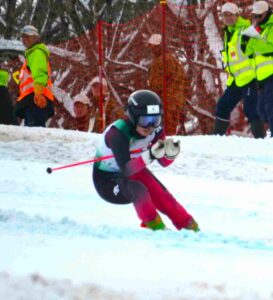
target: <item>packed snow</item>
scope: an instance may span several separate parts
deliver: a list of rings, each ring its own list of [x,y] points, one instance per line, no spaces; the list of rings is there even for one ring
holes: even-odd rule
[[[0,233],[1,237],[0,258],[0,299],[17,300],[101,299],[152,300],[273,300],[273,139],[258,140],[241,137],[198,136],[176,137],[181,140],[182,150],[176,161],[169,168],[162,168],[155,162],[149,167],[164,184],[196,219],[201,227],[201,232],[176,231],[168,219],[162,216],[170,230],[155,232],[140,228],[138,219],[132,205],[120,206],[110,204],[104,201],[97,195],[91,180],[92,164],[87,164],[56,171],[49,175],[45,169],[87,160],[92,158],[101,135],[56,129],[30,128],[0,125]]]

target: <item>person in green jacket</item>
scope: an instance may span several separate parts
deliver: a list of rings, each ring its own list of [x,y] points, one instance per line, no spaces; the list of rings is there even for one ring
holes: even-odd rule
[[[17,125],[16,119],[13,112],[13,107],[11,98],[8,89],[8,85],[9,75],[8,71],[3,68],[0,68],[0,124],[11,125]]]
[[[252,7],[252,19],[253,17],[252,25],[247,28],[243,33],[249,40],[247,44],[246,51],[247,55],[254,58],[256,71],[256,76],[258,81],[259,87],[258,109],[258,113],[265,123],[268,123],[272,138],[273,134],[273,15],[271,9],[266,1],[256,1]]]
[[[24,126],[36,126],[45,127],[46,122],[54,113],[53,105],[54,97],[52,91],[52,83],[50,79],[49,51],[45,44],[42,43],[37,29],[31,25],[25,25],[21,32],[22,42],[26,48],[25,55],[25,61],[20,71],[19,80],[19,96],[17,100],[16,111],[16,115],[24,120]]]
[[[253,61],[244,53],[246,47],[241,32],[250,25],[250,21],[239,16],[239,10],[238,6],[230,2],[226,2],[222,7],[222,17],[225,25],[224,32],[224,48],[222,52],[222,59],[225,70],[228,74],[227,87],[222,97],[218,101],[216,107],[214,131],[212,132],[215,134],[224,135],[228,129],[231,113],[238,103],[243,100],[244,113],[248,120],[252,134],[255,138],[264,138],[264,125],[259,116],[257,110],[257,103],[258,95],[255,70],[253,65]]]

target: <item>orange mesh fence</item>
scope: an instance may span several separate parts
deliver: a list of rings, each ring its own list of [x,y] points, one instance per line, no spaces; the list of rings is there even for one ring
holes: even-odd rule
[[[114,88],[122,103],[126,103],[129,93],[136,89],[148,88],[158,93],[163,98],[165,114],[165,126],[169,135],[178,134],[207,134],[211,132],[213,127],[216,101],[222,94],[225,87],[226,76],[222,68],[220,53],[222,46],[222,26],[220,18],[220,8],[224,1],[214,1],[199,6],[159,5],[145,15],[126,24],[114,25],[103,23],[103,68]],[[232,120],[232,126],[239,131],[244,130],[245,122],[241,108],[233,113]],[[158,47],[150,45],[149,40],[153,34],[161,34],[162,40]],[[252,1],[245,1],[242,7],[238,0],[238,4],[248,16]]]
[[[213,128],[215,107],[217,101],[224,91],[226,76],[222,68],[220,52],[222,48],[222,24],[220,18],[220,7],[226,2],[217,0],[198,5],[158,5],[144,15],[125,24],[110,24],[100,21],[95,28],[91,30],[84,35],[59,44],[49,46],[51,51],[51,64],[53,73],[54,93],[57,99],[56,107],[55,125],[59,122],[60,127],[70,128],[62,126],[60,121],[74,115],[71,106],[73,96],[84,92],[91,100],[90,116],[94,122],[92,130],[96,132],[101,132],[103,128],[116,119],[124,115],[124,110],[129,94],[138,89],[150,89],[158,93],[163,100],[165,113],[164,120],[168,135],[181,134],[210,134]],[[231,120],[232,130],[247,132],[247,127],[240,105],[232,115]],[[97,96],[92,95],[91,79],[98,75],[101,82],[103,76],[107,82],[107,87],[101,87]],[[250,17],[251,0],[242,1],[232,1],[242,8],[242,16]],[[70,122],[73,123],[73,117]]]

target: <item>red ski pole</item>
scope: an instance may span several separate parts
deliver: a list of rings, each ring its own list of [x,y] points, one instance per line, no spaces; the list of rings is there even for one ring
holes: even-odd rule
[[[60,170],[63,169],[77,166],[85,164],[92,163],[108,159],[113,157],[114,155],[112,154],[110,155],[104,156],[88,160],[71,164],[66,165],[54,168],[52,168],[48,167],[46,170],[48,174],[50,174],[54,171]],[[136,149],[134,150],[133,150],[129,153],[138,153],[143,151],[143,149]]]

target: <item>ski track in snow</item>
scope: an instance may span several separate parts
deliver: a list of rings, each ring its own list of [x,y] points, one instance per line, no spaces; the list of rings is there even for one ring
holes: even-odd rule
[[[177,232],[171,230],[167,230],[163,232],[153,232],[143,229],[138,229],[122,228],[104,225],[95,227],[90,225],[82,224],[65,217],[58,221],[51,220],[38,215],[32,216],[16,210],[0,210],[0,231],[4,232],[21,233],[40,234],[52,236],[62,236],[71,238],[76,237],[87,237],[99,239],[113,239],[121,240],[125,239],[136,240],[143,240],[148,241],[151,237],[156,247],[172,247],[176,248],[185,247],[191,247],[191,243],[206,244],[210,245],[214,244],[221,247],[237,247],[249,249],[264,250],[273,251],[273,239],[254,239],[244,238],[237,236],[230,236],[219,233],[210,233],[204,232],[194,233],[185,231]]]

